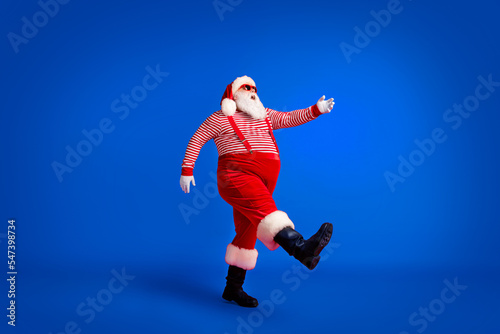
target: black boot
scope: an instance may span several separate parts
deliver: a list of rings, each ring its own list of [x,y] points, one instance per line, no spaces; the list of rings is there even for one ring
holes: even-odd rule
[[[324,223],[320,228],[317,233],[307,240],[304,240],[303,236],[292,228],[287,227],[282,230],[274,237],[274,241],[280,245],[289,255],[293,256],[297,259],[309,269],[311,270],[315,268],[320,259],[319,254],[331,239],[333,228],[332,224],[328,223]]]
[[[239,305],[245,307],[258,307],[258,300],[248,295],[243,291],[242,286],[244,282],[246,274],[246,270],[235,266],[230,265],[228,271],[227,282],[222,297],[226,300],[231,301],[235,301]]]

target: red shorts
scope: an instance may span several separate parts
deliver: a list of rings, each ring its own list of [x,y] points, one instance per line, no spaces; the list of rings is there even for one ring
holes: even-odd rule
[[[240,248],[249,249],[254,249],[257,238],[257,227],[263,218],[277,210],[272,194],[275,188],[280,169],[280,164],[279,155],[259,152],[254,153],[236,154],[227,154],[219,157],[217,176],[219,194],[225,201],[233,207],[233,213],[236,235],[232,242],[232,244]]]

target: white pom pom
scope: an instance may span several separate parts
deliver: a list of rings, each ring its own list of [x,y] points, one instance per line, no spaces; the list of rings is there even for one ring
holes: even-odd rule
[[[234,100],[227,98],[226,98],[222,101],[221,106],[221,110],[225,116],[231,116],[235,114],[236,110],[236,104]]]

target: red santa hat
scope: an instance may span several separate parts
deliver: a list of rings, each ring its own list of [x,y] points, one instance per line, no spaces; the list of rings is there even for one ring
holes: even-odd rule
[[[241,77],[236,78],[231,84],[227,85],[226,89],[222,97],[221,102],[221,110],[225,116],[233,116],[236,111],[236,104],[233,97],[233,93],[237,91],[241,86],[247,84],[256,87],[255,82],[249,77],[245,75]]]

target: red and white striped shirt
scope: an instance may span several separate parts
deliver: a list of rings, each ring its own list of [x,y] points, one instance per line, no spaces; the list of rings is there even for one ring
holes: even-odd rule
[[[194,166],[202,147],[211,139],[215,141],[219,156],[229,154],[248,153],[247,149],[237,135],[226,116],[220,110],[210,115],[200,126],[190,140],[188,144],[182,166],[182,175],[188,176],[192,175]],[[235,123],[254,151],[277,154],[278,153],[275,145],[269,132],[266,120],[260,120],[254,119],[244,112],[237,111],[233,116]],[[266,108],[266,112],[273,130],[301,125],[310,121],[318,117],[321,113],[316,105],[308,108],[287,112],[281,112]]]

